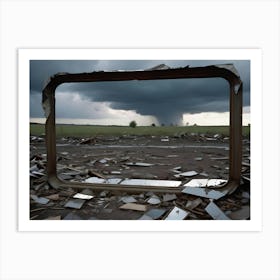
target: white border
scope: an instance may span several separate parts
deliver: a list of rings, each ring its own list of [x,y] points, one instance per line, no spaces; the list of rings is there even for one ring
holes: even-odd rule
[[[18,49],[18,77],[19,81],[18,85],[19,111],[18,118],[19,124],[19,154],[18,199],[19,203],[18,212],[18,227],[19,231],[78,231],[121,231],[261,231],[262,227],[262,192],[261,179],[262,169],[261,160],[258,152],[262,147],[262,129],[260,125],[262,122],[262,91],[262,80],[261,49]],[[255,186],[251,189],[251,220],[245,221],[130,221],[110,221],[104,220],[84,221],[73,221],[29,220],[29,102],[29,61],[38,59],[43,60],[122,60],[196,60],[251,60],[251,93],[253,93],[251,100],[251,186]]]

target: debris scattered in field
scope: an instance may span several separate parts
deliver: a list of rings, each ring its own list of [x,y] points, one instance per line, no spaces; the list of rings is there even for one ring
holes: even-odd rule
[[[229,174],[229,168],[227,163],[229,159],[228,148],[229,139],[221,134],[217,136],[207,133],[187,133],[183,131],[170,136],[147,136],[125,135],[116,137],[98,136],[83,139],[76,137],[66,137],[58,139],[57,148],[57,170],[59,178],[65,181],[85,183],[83,188],[55,188],[47,182],[47,156],[45,150],[44,136],[42,142],[35,137],[30,148],[30,219],[43,220],[53,220],[57,219],[70,220],[124,220],[150,220],[181,219],[180,215],[181,211],[188,212],[184,218],[202,220],[214,218],[206,210],[213,211],[213,207],[209,203],[209,199],[219,200],[215,204],[225,216],[234,220],[250,219],[250,142],[243,141],[244,149],[242,167],[242,181],[239,187],[231,185],[224,187]],[[114,185],[120,184],[120,188],[125,189],[124,185],[133,186],[134,192],[103,190],[95,190],[94,184]],[[180,208],[179,212],[171,218],[174,207]],[[147,191],[139,192],[137,186],[144,186]],[[155,190],[166,188],[166,192],[159,192]],[[93,184],[89,187],[87,183]]]

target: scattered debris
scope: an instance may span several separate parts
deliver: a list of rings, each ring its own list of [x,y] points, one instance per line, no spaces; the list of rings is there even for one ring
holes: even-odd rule
[[[82,218],[78,215],[74,213],[71,212],[67,214],[63,219],[64,220],[82,220]]]
[[[198,174],[196,171],[189,171],[185,172],[174,175],[176,178],[183,177],[192,177]]]
[[[222,187],[226,184],[227,180],[219,179],[209,179],[207,183],[207,187],[212,188],[218,188]]]
[[[203,158],[201,157],[195,157],[194,160],[199,161],[203,160]]]
[[[45,143],[34,139],[30,147],[30,218],[35,219],[70,219],[91,220],[104,219],[108,220],[129,219],[152,220],[165,219],[175,206],[188,213],[187,219],[210,219],[211,217],[205,209],[211,199],[219,200],[216,206],[230,219],[250,219],[250,141],[243,141],[244,146],[241,184],[235,192],[236,186],[232,185],[224,186],[229,173],[229,167],[224,164],[228,159],[228,139],[222,135],[216,137],[210,134],[180,132],[168,137],[156,136],[145,136],[125,135],[118,137],[94,136],[94,146],[80,145],[81,138],[67,137],[57,139],[57,174],[64,181],[65,187],[54,190],[54,186],[48,184],[46,175],[47,159]],[[121,185],[138,186],[144,186],[147,191],[131,193],[123,191],[97,190],[84,184],[84,189],[68,188],[67,182],[75,182],[97,184],[119,184],[121,189],[125,189]],[[167,187],[169,192],[159,194],[155,189]],[[122,206],[128,207],[132,204],[133,211],[120,210]],[[209,169],[209,161],[214,164]],[[209,140],[205,138],[215,138],[215,140]],[[81,141],[88,141],[90,137]]]
[[[145,215],[148,216],[155,220],[156,219],[158,219],[164,215],[164,212],[165,214],[167,210],[158,208],[153,208],[151,209],[143,215]]]
[[[147,167],[155,166],[153,165],[155,164],[140,162],[128,162],[130,163],[125,163],[125,165],[130,166]]]
[[[186,211],[177,207],[174,207],[165,219],[166,220],[183,220],[188,216],[189,212]]]
[[[145,214],[141,216],[138,220],[153,220],[153,218]]]
[[[176,200],[177,198],[176,194],[164,194],[163,197],[163,202],[166,202]]]
[[[39,197],[36,195],[31,195],[31,197],[36,203],[45,205],[46,204],[49,202],[49,199],[43,197]]]
[[[147,206],[145,205],[133,203],[128,203],[126,204],[125,204],[119,207],[121,209],[129,210],[142,211],[144,212],[147,211]]]
[[[82,199],[89,200],[93,198],[94,196],[93,195],[89,195],[81,193],[78,193],[74,195],[73,198]]]
[[[124,197],[123,197],[119,200],[122,201],[124,203],[133,203],[138,201],[132,196],[126,196]]]
[[[61,220],[61,216],[60,215],[58,216],[51,216],[45,219],[46,220]]]
[[[227,216],[225,214],[214,202],[210,202],[205,209],[206,212],[215,220],[229,220],[231,219]]]
[[[186,206],[186,208],[191,210],[197,208],[195,207],[199,206],[203,201],[199,198],[196,199],[191,201],[192,200],[187,201],[185,208]]]
[[[161,203],[161,201],[158,196],[154,195],[150,197],[147,201],[147,203],[154,205]]]
[[[55,200],[55,201],[60,199],[60,198],[59,194],[53,194],[45,197],[50,200]]]
[[[65,207],[77,209],[80,209],[83,205],[85,202],[85,200],[79,199],[72,199],[68,201],[64,206]]]
[[[207,185],[208,179],[192,179],[192,180],[185,184],[184,186],[189,187],[206,187]]]
[[[191,195],[203,197],[211,199],[215,199],[215,200],[219,199],[224,196],[225,196],[226,193],[219,191],[218,191],[211,189],[196,187],[187,187],[181,191],[186,194],[191,194]]]
[[[91,177],[89,178],[88,178],[84,181],[87,183],[101,183],[99,184],[104,183],[105,183],[106,180],[101,178],[95,177]]]

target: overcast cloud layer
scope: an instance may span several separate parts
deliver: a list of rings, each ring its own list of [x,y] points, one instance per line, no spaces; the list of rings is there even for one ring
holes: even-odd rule
[[[188,79],[141,81],[115,82],[82,83],[64,84],[58,87],[56,94],[65,97],[60,99],[63,104],[58,105],[56,114],[58,118],[100,118],[100,110],[98,110],[98,103],[104,112],[104,118],[107,118],[105,107],[108,108],[123,110],[133,110],[142,115],[151,115],[156,117],[159,123],[170,124],[181,124],[183,113],[190,113],[213,112],[229,112],[229,85],[224,79],[218,78],[213,78],[209,79]],[[148,69],[162,63],[172,67],[183,67],[187,65],[191,67],[228,63],[233,63],[237,69],[243,82],[243,106],[250,106],[250,61],[216,61],[212,60],[208,61],[203,60],[187,61],[146,61],[142,60],[102,61],[82,61],[78,60],[74,61],[64,61],[34,60],[30,62],[30,117],[43,117],[43,113],[40,102],[42,89],[45,81],[51,76],[59,72],[66,72],[73,73],[99,71]],[[67,92],[72,102],[72,106],[67,105]],[[82,103],[88,104],[86,112],[83,108]],[[73,96],[77,99],[73,101]],[[92,112],[90,109],[92,105]]]

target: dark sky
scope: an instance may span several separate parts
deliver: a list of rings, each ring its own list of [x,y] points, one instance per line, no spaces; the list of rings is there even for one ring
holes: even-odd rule
[[[96,104],[100,104],[108,106],[113,109],[126,110],[135,110],[138,114],[155,116],[159,123],[172,124],[181,124],[183,113],[190,113],[213,112],[229,112],[229,85],[224,79],[218,78],[212,78],[210,79],[189,79],[167,80],[141,81],[115,82],[81,83],[66,84],[59,86],[56,92],[57,98],[60,93],[64,98],[57,106],[57,110],[56,114],[58,118],[89,118],[100,117],[100,112],[96,112]],[[191,61],[175,60],[162,61],[156,60],[112,60],[108,61],[78,60],[31,60],[30,65],[30,117],[43,117],[43,111],[41,107],[41,94],[44,83],[52,75],[58,72],[66,72],[73,73],[99,71],[147,69],[163,63],[171,67],[183,67],[187,65],[191,67],[213,65],[227,63],[233,63],[240,75],[243,82],[243,106],[246,107],[250,106],[250,62],[245,60],[237,60],[233,61],[229,60],[195,60]],[[82,100],[87,102],[92,105],[93,110],[83,110],[83,106],[79,106],[80,103],[69,99],[69,104],[67,104],[67,93],[75,93]],[[104,118],[106,118],[106,112],[104,109]]]

